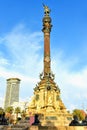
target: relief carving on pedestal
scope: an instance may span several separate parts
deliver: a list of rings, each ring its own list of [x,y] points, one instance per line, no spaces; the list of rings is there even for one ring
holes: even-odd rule
[[[35,107],[35,96],[33,96],[30,103],[29,104],[30,107]]]
[[[48,93],[48,105],[53,105],[53,92],[51,91],[49,92]]]

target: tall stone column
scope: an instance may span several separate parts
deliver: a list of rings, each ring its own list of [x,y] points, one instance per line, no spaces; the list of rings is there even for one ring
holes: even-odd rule
[[[50,11],[50,9],[46,6],[44,6],[44,11],[43,24],[43,29],[42,30],[44,34],[44,76],[49,75],[51,71],[51,66],[50,63],[51,65],[50,52],[50,34],[52,25],[51,24],[51,19],[49,15]]]

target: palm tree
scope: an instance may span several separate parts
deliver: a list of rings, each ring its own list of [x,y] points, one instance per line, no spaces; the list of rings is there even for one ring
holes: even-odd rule
[[[5,111],[6,113],[6,118],[7,118],[9,123],[12,123],[13,122],[13,118],[12,114],[14,109],[12,108],[14,107],[11,106],[7,107]]]
[[[21,111],[20,107],[16,107],[15,110],[16,115],[17,114],[21,112]]]
[[[18,118],[22,118],[17,116],[19,115],[17,114],[21,113],[21,111],[20,107],[16,107],[15,110],[16,116],[18,121],[20,119]]]
[[[25,110],[24,110],[21,112],[22,118],[25,118],[26,114]]]

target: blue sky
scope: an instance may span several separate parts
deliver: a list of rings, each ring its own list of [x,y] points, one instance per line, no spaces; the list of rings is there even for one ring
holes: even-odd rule
[[[33,89],[39,80],[39,75],[43,70],[43,34],[41,30],[42,28],[42,20],[44,13],[42,3],[48,5],[51,10],[50,15],[52,19],[52,25],[53,25],[51,33],[51,62],[52,70],[55,75],[55,80],[61,90],[61,97],[67,109],[71,110],[75,108],[87,109],[87,78],[86,80],[87,74],[87,57],[86,59],[87,53],[87,0],[49,0],[50,1],[44,0],[6,0],[0,0],[0,106],[4,105],[3,104],[3,100],[5,95],[6,87],[6,78],[17,77],[21,79],[20,90],[20,99],[25,101],[30,99],[33,94]]]

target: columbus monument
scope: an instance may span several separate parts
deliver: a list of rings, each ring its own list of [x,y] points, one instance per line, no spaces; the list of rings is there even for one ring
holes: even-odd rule
[[[67,125],[69,121],[70,115],[67,111],[65,106],[60,97],[60,90],[58,86],[55,82],[54,79],[55,79],[55,75],[52,73],[51,69],[51,65],[50,48],[50,34],[52,26],[51,21],[50,12],[51,10],[47,7],[49,6],[43,5],[44,9],[44,16],[42,22],[43,20],[43,26],[42,31],[44,35],[44,69],[43,73],[40,74],[40,81],[36,86],[34,89],[34,94],[32,99],[31,100],[29,107],[29,113],[36,114],[42,115],[40,117],[41,124],[44,125],[56,125],[54,126],[63,125]]]

